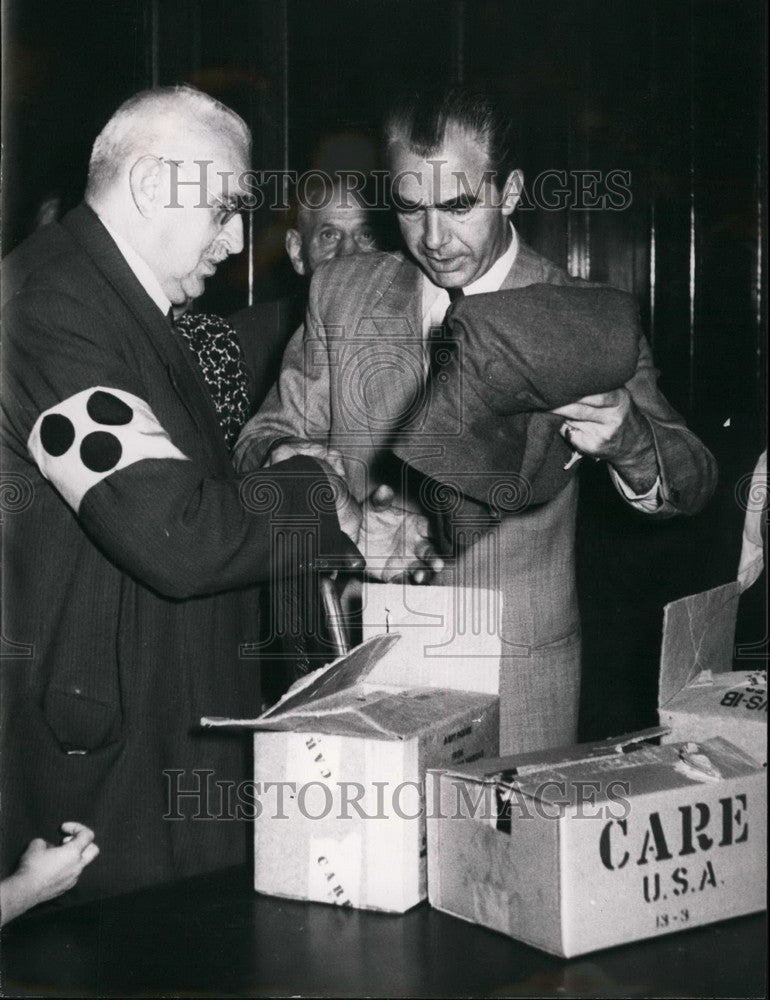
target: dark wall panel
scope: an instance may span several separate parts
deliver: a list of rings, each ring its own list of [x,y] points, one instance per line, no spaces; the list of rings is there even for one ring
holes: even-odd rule
[[[148,10],[143,0],[106,0],[100,3],[84,0],[51,3],[47,0],[3,0],[3,209],[2,248],[5,255],[33,228],[38,211],[45,199],[59,198],[64,207],[70,207],[81,199],[90,149],[95,136],[118,104],[149,82],[151,54]]]
[[[520,158],[528,180],[528,195],[516,217],[524,239],[573,273],[625,287],[637,295],[668,395],[696,423],[717,427],[733,416],[758,424],[764,405],[764,286],[761,222],[765,212],[765,5],[759,0],[652,0],[644,5],[627,0],[555,0],[540,6],[520,0],[175,0],[73,0],[53,5],[42,0],[5,0],[5,151],[3,251],[7,251],[29,231],[42,200],[53,194],[66,206],[80,197],[91,138],[118,102],[145,84],[190,81],[235,107],[253,126],[255,168],[276,171],[378,166],[375,130],[394,92],[438,81],[491,85],[506,96],[518,123]],[[283,253],[284,214],[270,207],[276,184],[250,219],[249,251],[222,268],[206,294],[206,307],[227,312],[249,300],[278,296],[292,278]],[[579,202],[576,191],[581,175],[599,200],[619,170],[631,194],[619,211]]]

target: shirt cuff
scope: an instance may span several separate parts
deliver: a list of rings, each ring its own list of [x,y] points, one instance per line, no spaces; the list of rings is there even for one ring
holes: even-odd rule
[[[650,490],[643,494],[635,494],[611,465],[610,474],[617,489],[630,505],[641,512],[650,513],[657,511],[661,505],[660,492],[660,477],[658,476]]]

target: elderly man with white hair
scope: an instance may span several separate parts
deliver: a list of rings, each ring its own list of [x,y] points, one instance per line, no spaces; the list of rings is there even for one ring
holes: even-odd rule
[[[200,732],[201,714],[256,714],[260,703],[258,670],[238,650],[258,634],[251,586],[279,577],[289,566],[276,554],[293,551],[292,567],[311,568],[326,560],[361,562],[328,502],[329,482],[316,462],[304,456],[244,480],[235,475],[200,368],[170,321],[172,307],[198,296],[219,262],[242,249],[242,224],[233,200],[249,163],[250,131],[233,111],[190,86],[141,92],[118,109],[94,143],[84,203],[58,222],[35,233],[7,261],[3,414],[5,592],[2,659],[3,875],[10,873],[32,836],[56,842],[61,816],[74,816],[96,831],[102,853],[81,877],[77,898],[109,894],[246,860],[247,834],[237,817],[234,784],[248,777],[243,741]]]

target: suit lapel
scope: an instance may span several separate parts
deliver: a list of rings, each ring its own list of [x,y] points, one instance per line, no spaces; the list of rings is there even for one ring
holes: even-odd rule
[[[133,315],[144,337],[148,349],[156,354],[182,404],[196,423],[207,446],[222,452],[229,462],[229,456],[210,394],[199,366],[186,346],[170,327],[167,320],[143,288],[109,234],[90,207],[82,204],[62,220],[62,224],[87,255],[104,280],[121,299]],[[221,442],[221,450],[215,444]]]
[[[379,297],[373,298],[372,305],[377,323],[381,314],[386,320],[394,317],[407,319],[414,335],[418,339],[422,339],[422,272],[416,265],[399,254],[393,254],[394,265],[389,278],[384,281]]]
[[[519,249],[511,268],[499,289],[524,288],[529,285],[561,283],[567,278],[566,274],[544,257],[537,253],[525,243],[519,240]]]
[[[381,290],[373,296],[366,306],[377,334],[370,344],[360,345],[367,353],[366,368],[369,373],[376,373],[377,383],[369,379],[366,411],[372,433],[375,438],[382,437],[384,424],[394,428],[414,401],[415,392],[421,389],[423,381],[422,304],[422,273],[418,267],[400,254],[392,254],[393,266],[383,280]]]

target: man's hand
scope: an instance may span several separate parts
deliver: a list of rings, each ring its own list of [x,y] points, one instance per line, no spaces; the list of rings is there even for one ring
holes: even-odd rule
[[[321,443],[298,438],[286,437],[271,449],[262,467],[268,468],[298,455],[310,457],[320,464],[333,489],[337,515],[341,530],[357,545],[360,533],[363,514],[361,506],[349,491],[346,482],[345,468],[342,453]]]
[[[437,554],[430,538],[427,517],[394,504],[394,490],[382,484],[362,504],[358,503],[347,488],[344,461],[341,453],[320,443],[296,438],[284,438],[270,452],[263,467],[269,467],[297,455],[311,457],[322,465],[334,489],[337,514],[341,529],[359,549],[366,561],[366,575],[388,582],[407,577],[414,583],[425,583],[444,568],[444,562]]]
[[[389,582],[407,577],[414,583],[427,583],[433,575],[443,570],[443,560],[438,556],[430,539],[427,517],[394,504],[394,491],[388,486],[380,485],[363,504],[361,528],[356,544],[366,559],[366,574],[374,578]]]
[[[610,392],[587,396],[575,402],[556,409],[551,412],[566,418],[560,432],[569,445],[577,452],[609,462],[628,486],[637,494],[643,494],[652,489],[659,474],[652,433],[649,424],[636,406],[627,389],[621,388]]]
[[[280,443],[273,447],[265,460],[263,467],[266,468],[287,460],[297,455],[303,455],[314,459],[322,465],[327,473],[345,479],[345,468],[342,454],[337,450],[319,443],[298,438],[283,438]]]

